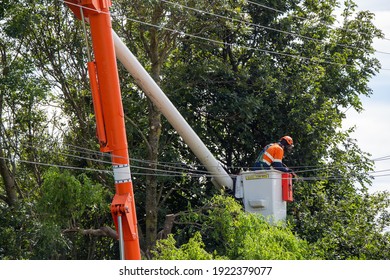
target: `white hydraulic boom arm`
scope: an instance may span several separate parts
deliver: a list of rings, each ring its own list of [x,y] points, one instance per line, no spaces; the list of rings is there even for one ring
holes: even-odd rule
[[[212,181],[215,185],[233,190],[233,181],[232,179],[194,131],[172,103],[136,58],[126,46],[115,32],[116,31],[112,30],[114,41],[115,50],[117,58],[124,66],[134,78],[139,86],[166,118],[183,139],[200,161],[207,169],[213,177]]]

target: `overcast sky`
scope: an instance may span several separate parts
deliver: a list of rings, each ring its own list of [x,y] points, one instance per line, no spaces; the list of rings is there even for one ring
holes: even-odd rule
[[[389,90],[390,86],[390,55],[376,53],[376,57],[380,60],[383,69],[389,69],[389,70],[383,70],[370,81],[370,87],[373,91],[373,95],[369,98],[363,98],[363,102],[364,112],[359,114],[352,109],[347,112],[347,119],[344,123],[345,127],[356,125],[358,130],[351,136],[357,139],[361,149],[372,154],[373,159],[381,157],[389,156],[389,160],[375,161],[375,180],[371,191],[390,190],[390,116],[390,97]],[[386,52],[390,53],[390,0],[353,0],[358,6],[358,10],[368,10],[375,13],[375,18],[374,23],[385,35],[389,40],[376,40],[373,47],[378,51]]]

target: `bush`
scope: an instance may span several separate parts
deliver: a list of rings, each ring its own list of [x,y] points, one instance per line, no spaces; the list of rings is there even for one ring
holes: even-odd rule
[[[265,259],[272,260],[291,260],[314,259],[315,255],[307,242],[295,237],[289,227],[282,225],[270,225],[262,216],[244,212],[239,204],[232,198],[219,195],[213,198],[205,209],[209,209],[204,214],[194,211],[181,218],[187,225],[190,221],[201,225],[198,231],[185,243],[178,245],[173,236],[158,242],[154,254],[155,258],[160,259],[228,259],[232,260],[236,259],[245,260]],[[181,240],[180,234],[188,231],[184,230],[178,232],[176,238]]]

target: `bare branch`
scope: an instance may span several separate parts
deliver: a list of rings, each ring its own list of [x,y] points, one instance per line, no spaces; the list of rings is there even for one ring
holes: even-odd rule
[[[168,236],[172,231],[172,229],[176,215],[174,214],[168,214],[170,215],[166,215],[166,218],[163,229],[157,234],[157,239],[166,239]]]
[[[78,233],[83,235],[98,236],[110,237],[116,240],[118,239],[118,237],[117,232],[113,229],[109,227],[105,226],[98,229],[87,229],[73,228],[64,230],[63,233]]]

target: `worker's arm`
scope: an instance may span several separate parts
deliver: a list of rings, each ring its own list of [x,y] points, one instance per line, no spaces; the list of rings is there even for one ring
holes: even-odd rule
[[[283,172],[289,173],[293,173],[293,171],[287,167],[282,164],[284,163],[277,161],[276,161],[272,163],[272,167],[277,170]]]
[[[272,165],[274,169],[275,169],[282,172],[289,173],[296,179],[298,179],[298,177],[293,170],[289,168],[284,164],[280,162],[274,162]]]

